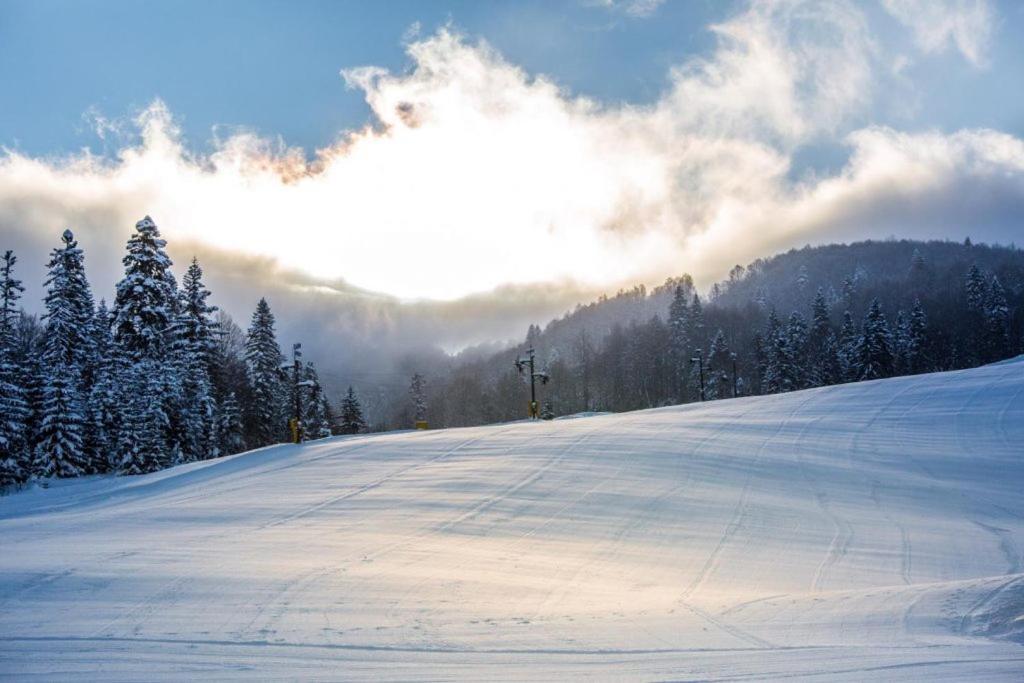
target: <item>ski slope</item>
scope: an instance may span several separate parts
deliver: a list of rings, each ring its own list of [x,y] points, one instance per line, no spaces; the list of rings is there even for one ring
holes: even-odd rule
[[[629,679],[1022,680],[1024,669],[1024,357],[984,368],[575,420],[331,439],[299,446],[283,445],[145,476],[68,482],[0,498],[0,676],[19,679],[301,678],[482,679],[624,678]]]

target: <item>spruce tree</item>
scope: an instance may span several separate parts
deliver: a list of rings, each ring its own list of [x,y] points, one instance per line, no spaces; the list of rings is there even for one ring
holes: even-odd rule
[[[241,409],[234,393],[230,392],[219,405],[216,434],[217,438],[217,450],[220,455],[231,455],[245,450],[244,436]]]
[[[872,301],[863,323],[861,336],[858,346],[858,365],[860,373],[859,379],[866,380],[888,377],[893,374],[894,364],[892,346],[892,336],[880,304],[877,298]]]
[[[116,467],[122,475],[136,475],[157,471],[174,464],[179,457],[174,444],[169,442],[170,421],[166,408],[166,398],[168,394],[167,375],[161,368],[161,361],[146,356],[131,365],[125,377],[126,393],[128,397],[123,426],[119,434],[119,460]]]
[[[124,407],[125,413],[117,460],[122,474],[147,473],[182,460],[184,384],[178,373],[182,367],[175,342],[179,323],[177,285],[170,268],[172,263],[165,251],[166,243],[152,219],[147,216],[135,224],[136,231],[127,242],[127,253],[122,260],[126,275],[117,283],[112,325],[113,334],[126,367],[124,385],[130,388],[129,399]]]
[[[357,434],[366,430],[366,424],[360,403],[355,393],[353,388],[349,386],[347,393],[341,404],[340,415],[339,433],[344,434]]]
[[[416,422],[426,421],[427,417],[426,380],[424,376],[419,373],[415,373],[411,379],[409,392],[412,404],[413,420]]]
[[[127,253],[122,261],[125,268],[125,276],[116,286],[113,327],[115,338],[132,359],[147,358],[152,359],[164,357],[171,343],[177,305],[177,287],[170,269],[172,263],[165,251],[166,241],[160,238],[159,230],[150,217],[146,216],[135,225],[136,231],[127,242]]]
[[[812,314],[807,343],[807,386],[822,386],[834,383],[838,380],[834,375],[835,361],[835,347],[828,307],[823,290],[819,287],[812,303]]]
[[[985,338],[984,359],[989,362],[1003,359],[1011,355],[1009,310],[1004,290],[997,277],[993,276],[987,288],[986,299],[984,305],[985,327]]]
[[[309,389],[304,406],[303,424],[307,438],[317,439],[331,436],[331,424],[330,408],[314,365],[309,361],[304,368],[304,379],[308,384]]]
[[[0,490],[21,483],[28,477],[30,467],[28,431],[29,405],[17,362],[17,341],[16,324],[20,316],[17,303],[24,289],[20,281],[14,277],[13,269],[17,259],[8,249],[0,263]]]
[[[84,446],[86,416],[83,374],[92,352],[92,299],[84,272],[83,256],[70,230],[65,230],[62,236],[64,247],[54,249],[48,264],[47,292],[45,300],[46,314],[46,328],[41,359],[43,369],[38,440],[35,446],[33,469],[35,476],[44,478],[78,476],[92,471]]]
[[[253,315],[246,342],[246,359],[251,389],[251,399],[247,408],[247,440],[251,447],[261,447],[283,440],[286,425],[283,388],[281,378],[281,366],[283,358],[274,330],[275,320],[267,301],[261,298]]]
[[[218,450],[216,404],[213,394],[211,371],[216,352],[216,323],[212,316],[217,309],[205,302],[210,295],[202,281],[202,270],[194,257],[182,281],[175,322],[172,352],[180,389],[171,421],[175,440],[181,444],[182,460],[189,461],[216,457]]]
[[[712,341],[709,352],[706,371],[707,379],[707,387],[706,396],[709,401],[719,398],[725,398],[731,396],[731,374],[733,358],[723,331],[719,329]]]
[[[123,385],[125,368],[118,346],[114,342],[111,330],[112,317],[102,299],[92,322],[93,343],[97,359],[94,381],[89,391],[86,415],[85,448],[94,471],[105,472],[116,468],[118,464],[117,455],[121,429],[125,418],[124,409],[126,398]]]
[[[966,278],[965,284],[965,288],[968,310],[978,312],[983,312],[988,294],[988,289],[983,276],[977,264],[976,263],[971,265]]]
[[[843,320],[840,330],[837,353],[841,375],[841,381],[845,382],[856,381],[860,378],[860,372],[858,352],[859,336],[851,311],[845,310],[843,316]]]
[[[926,347],[928,327],[927,318],[920,301],[915,299],[909,318],[907,345],[907,372],[914,374],[928,371],[931,369]]]
[[[789,390],[798,390],[808,387],[807,356],[808,326],[802,315],[798,311],[793,311],[788,321],[785,332],[786,361],[784,369],[787,374],[786,381]]]
[[[670,305],[668,322],[669,332],[669,349],[674,393],[677,401],[681,401],[685,399],[690,353],[689,320],[689,307],[686,291],[681,285],[677,285],[674,291],[673,299]]]

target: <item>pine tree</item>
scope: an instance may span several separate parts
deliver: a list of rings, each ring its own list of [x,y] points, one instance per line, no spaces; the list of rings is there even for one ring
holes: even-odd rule
[[[183,365],[176,342],[179,323],[177,285],[170,268],[172,263],[165,251],[166,244],[151,218],[147,216],[135,224],[136,231],[127,242],[127,253],[122,260],[126,275],[117,283],[112,323],[113,335],[126,366],[124,384],[131,392],[126,403],[119,448],[118,467],[124,475],[149,472],[182,460],[185,435],[183,408],[185,399],[183,378],[178,374]]]
[[[838,340],[837,354],[841,373],[841,382],[857,381],[860,376],[858,353],[859,335],[850,310],[845,310]]]
[[[731,373],[733,358],[723,331],[719,329],[712,341],[709,352],[706,371],[707,375],[707,385],[706,396],[709,401],[719,398],[725,398],[731,395]]]
[[[331,423],[330,408],[314,365],[310,361],[304,368],[304,381],[308,382],[309,390],[304,406],[303,424],[307,438],[317,439],[331,436]]]
[[[30,465],[27,423],[29,416],[29,405],[16,358],[16,325],[20,315],[16,304],[24,289],[20,281],[14,278],[13,269],[17,259],[9,249],[4,253],[0,269],[0,490],[23,482],[29,474]]]
[[[812,317],[807,342],[807,356],[806,360],[808,365],[807,381],[808,386],[822,386],[835,383],[838,379],[834,376],[835,362],[835,348],[828,307],[823,290],[819,287],[812,303]]]
[[[202,270],[194,257],[182,282],[173,333],[172,358],[179,381],[175,397],[175,408],[171,415],[171,428],[176,442],[180,444],[183,461],[189,461],[216,457],[218,450],[216,403],[213,394],[211,371],[216,352],[216,322],[211,318],[216,309],[205,302],[210,294],[202,282]]]
[[[427,420],[426,384],[426,380],[424,376],[416,372],[412,377],[409,390],[412,403],[413,413],[413,418],[415,422],[421,422]]]
[[[160,238],[159,230],[150,217],[146,216],[136,224],[136,232],[127,242],[127,253],[122,262],[125,268],[125,277],[117,283],[114,309],[114,335],[119,344],[134,358],[157,358],[166,352],[171,340],[171,332],[175,317],[177,301],[176,284],[170,269],[172,263],[165,251],[166,241]]]
[[[366,430],[366,425],[361,406],[353,388],[349,386],[347,393],[341,404],[340,415],[339,433],[344,434],[357,434]]]
[[[893,374],[894,365],[892,347],[892,336],[880,304],[876,297],[872,302],[865,317],[862,329],[862,333],[858,346],[858,366],[860,374],[859,379],[866,380],[888,377]]]
[[[931,370],[926,348],[928,327],[926,316],[920,301],[915,299],[910,315],[907,345],[907,372],[914,374]]]
[[[105,301],[101,301],[92,323],[93,343],[97,358],[94,381],[90,389],[86,414],[85,449],[93,470],[99,472],[106,472],[116,468],[118,464],[117,454],[121,427],[124,421],[124,399],[123,388],[124,364],[111,332],[111,315],[107,309]]]
[[[84,447],[85,423],[84,371],[92,353],[92,320],[94,315],[91,294],[85,277],[82,253],[70,230],[65,230],[62,236],[64,247],[54,249],[48,266],[47,291],[45,302],[47,322],[42,353],[43,373],[38,438],[35,446],[33,470],[37,477],[73,477],[92,471]]]
[[[143,357],[131,365],[125,376],[126,394],[128,398],[124,413],[124,423],[119,435],[119,447],[120,459],[116,467],[122,475],[135,475],[157,471],[173,464],[177,459],[177,453],[168,440],[170,421],[166,411],[167,377],[159,360]]]
[[[893,368],[894,374],[899,375],[909,374],[909,348],[910,338],[909,319],[901,308],[897,313],[893,326],[892,333]]]
[[[245,450],[242,415],[240,407],[234,393],[230,392],[221,403],[219,407],[216,433],[217,437],[217,450],[220,455],[231,455]]]
[[[785,369],[788,375],[786,379],[790,390],[802,389],[808,387],[807,358],[808,328],[806,321],[799,312],[793,311],[788,321],[785,333],[786,362]]]
[[[674,395],[677,401],[681,401],[685,399],[690,353],[689,322],[689,307],[686,291],[681,285],[677,285],[674,291],[673,299],[670,305],[668,322],[669,332],[669,350],[671,362]]]
[[[985,341],[984,358],[988,361],[994,361],[1003,359],[1011,355],[1010,346],[1010,325],[1009,310],[1004,290],[997,277],[993,276],[987,288],[986,297],[984,304],[985,326]]]
[[[978,312],[983,312],[985,307],[985,302],[988,296],[988,289],[983,276],[976,262],[970,268],[966,277],[965,286],[968,310]]]
[[[540,418],[543,420],[553,420],[555,417],[554,405],[551,399],[546,399],[543,403],[540,412]]]
[[[285,424],[284,390],[282,386],[280,370],[283,358],[274,330],[275,319],[266,300],[261,298],[253,315],[246,342],[246,359],[252,394],[247,410],[247,439],[251,447],[262,447],[282,440]]]

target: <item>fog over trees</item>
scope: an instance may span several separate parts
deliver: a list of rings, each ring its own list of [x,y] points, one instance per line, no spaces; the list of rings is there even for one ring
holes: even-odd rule
[[[296,428],[307,439],[375,430],[406,429],[425,421],[431,428],[474,425],[525,418],[529,396],[528,382],[512,364],[532,347],[550,382],[538,388],[542,418],[594,411],[624,411],[696,401],[785,392],[826,385],[977,366],[1023,352],[1024,252],[1016,248],[948,242],[877,241],[803,248],[735,267],[703,296],[685,274],[649,291],[642,285],[583,305],[544,326],[530,325],[522,342],[509,348],[473,347],[452,356],[431,348],[397,358],[391,371],[367,373],[335,386],[323,380],[314,363],[284,356],[277,338],[275,314],[266,298],[259,299],[245,331],[212,303],[200,263],[193,258],[178,285],[157,226],[148,216],[137,223],[123,258],[124,271],[112,303],[95,302],[85,268],[85,253],[70,229],[63,232],[47,263],[45,314],[37,317],[24,312],[16,255],[4,252],[0,272],[0,487],[9,489],[33,480],[107,473],[131,475],[292,440]]]

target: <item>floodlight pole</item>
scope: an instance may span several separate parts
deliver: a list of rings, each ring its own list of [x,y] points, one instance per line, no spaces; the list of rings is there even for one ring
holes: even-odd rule
[[[527,351],[528,356],[519,358],[513,363],[521,375],[526,367],[529,371],[531,395],[529,414],[530,419],[536,419],[538,415],[535,384],[537,379],[541,380],[542,384],[546,384],[549,379],[549,375],[545,372],[536,372],[535,367],[535,349],[531,346]]]

